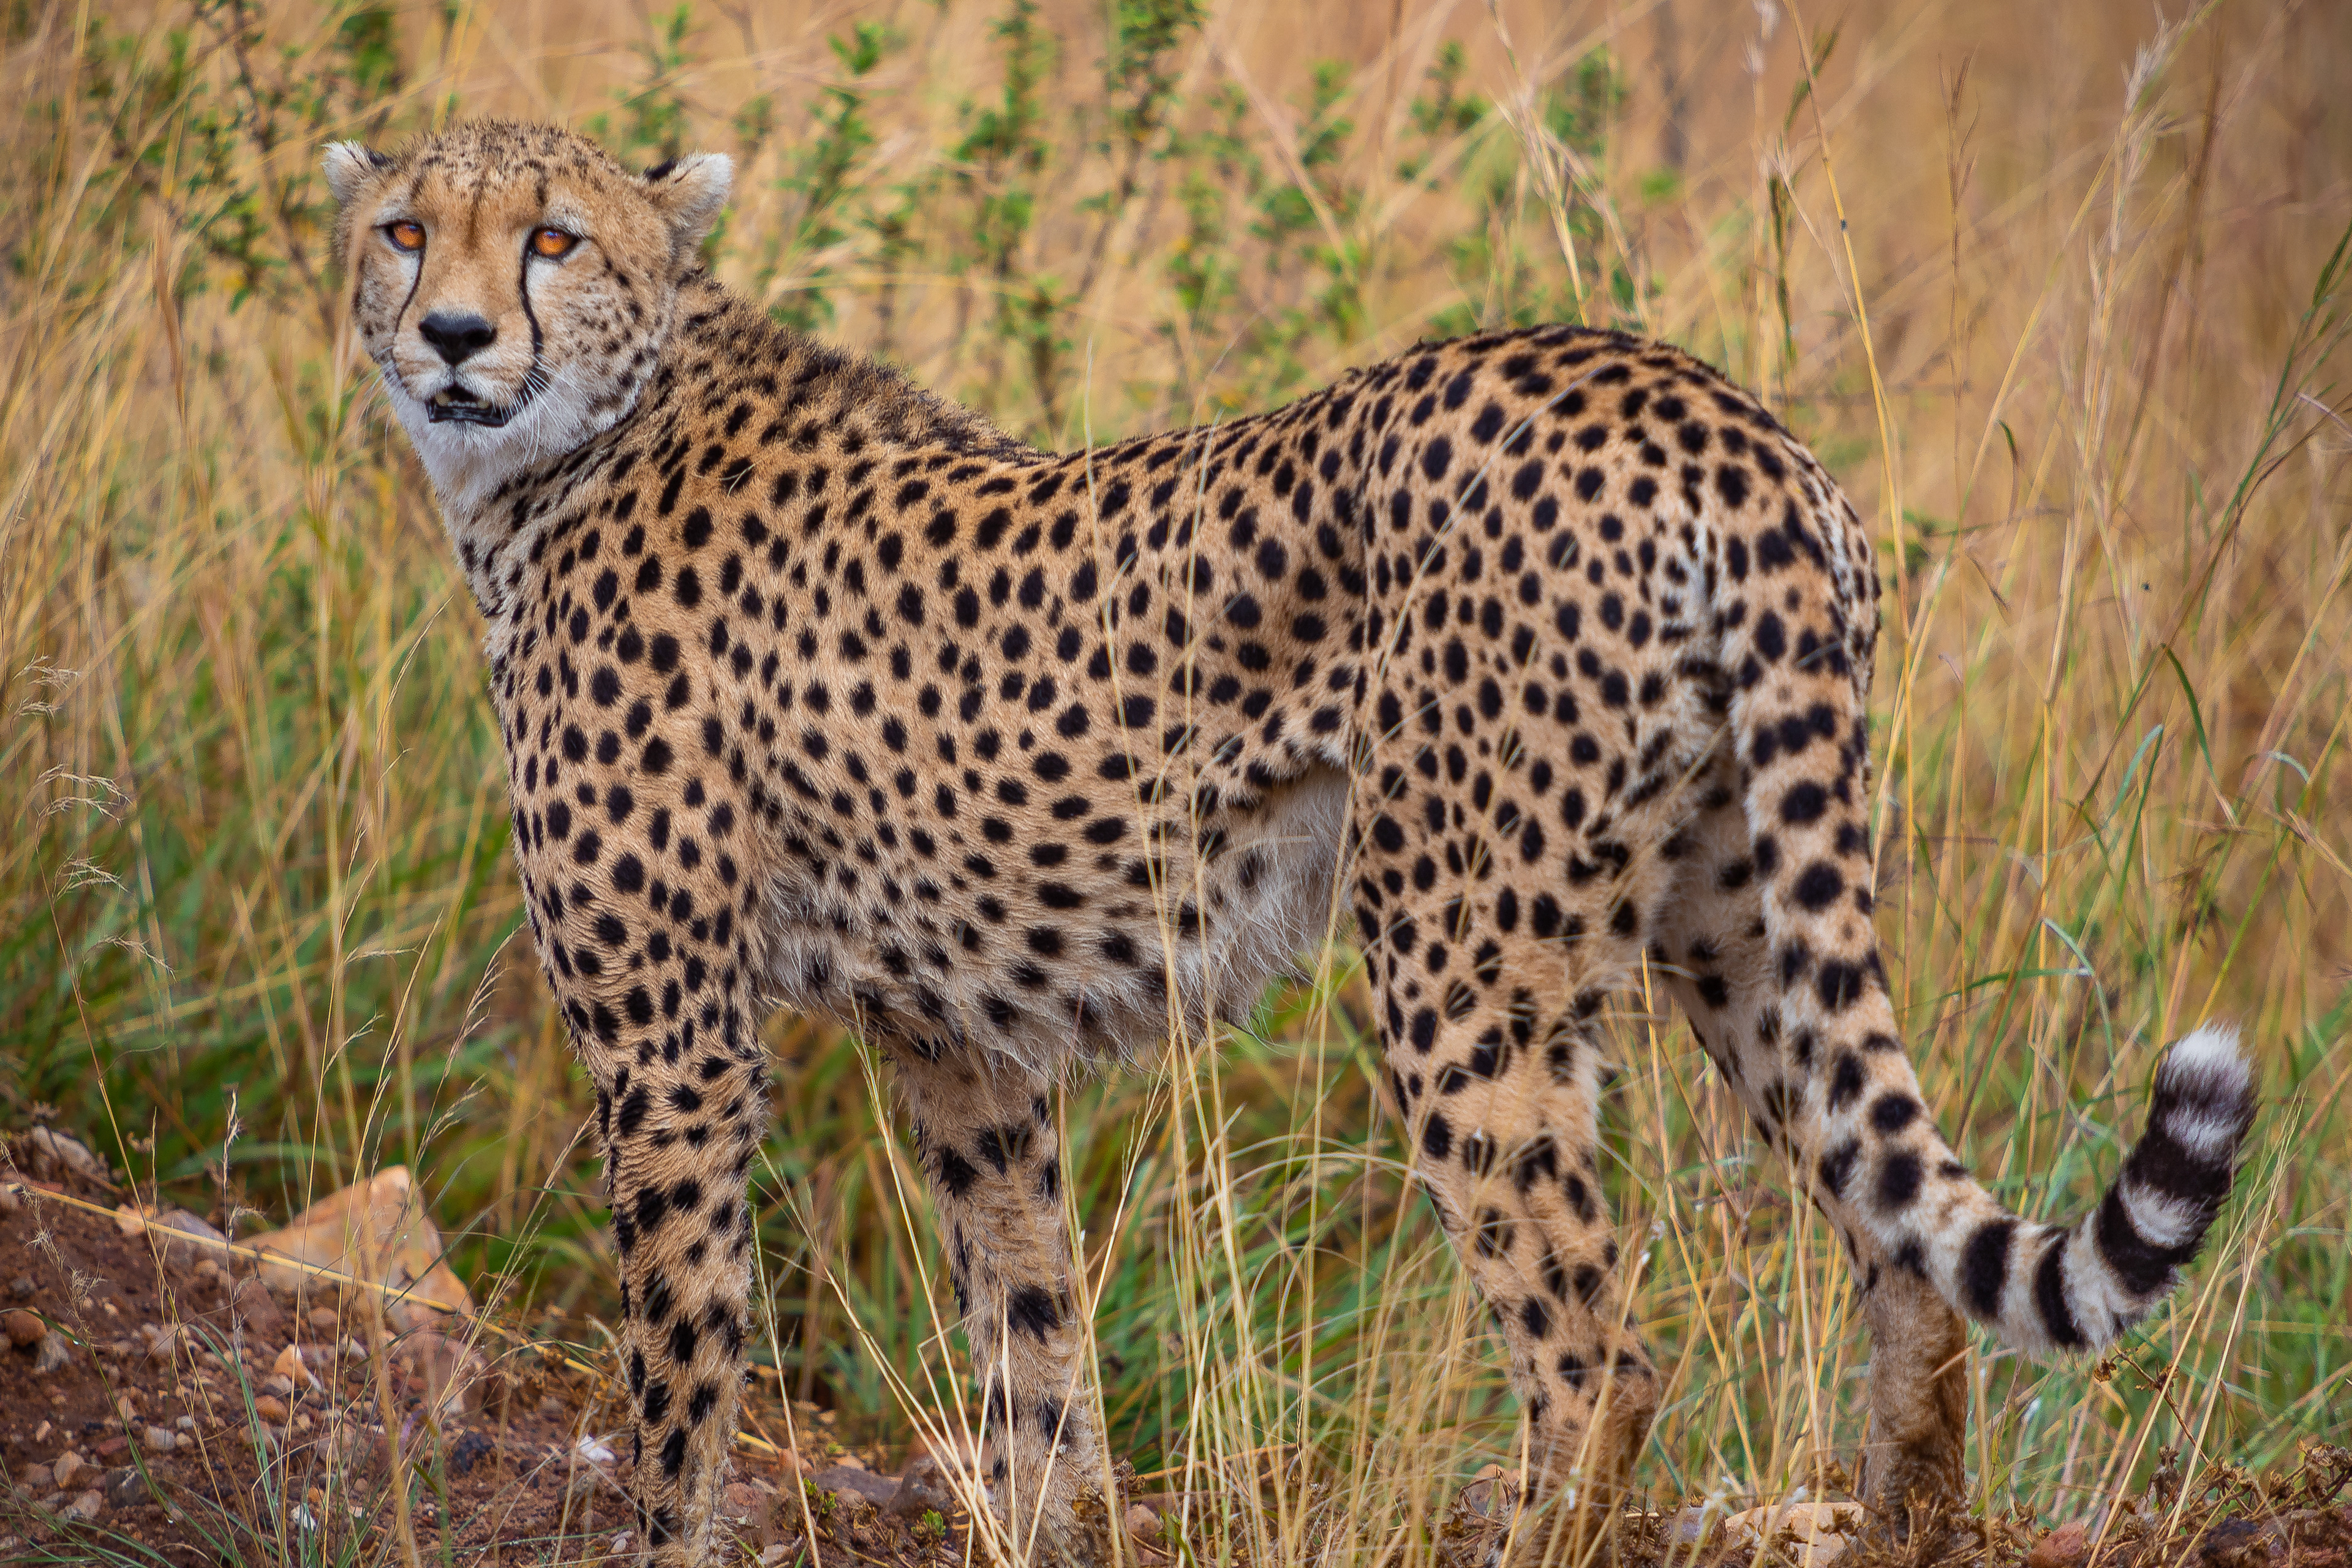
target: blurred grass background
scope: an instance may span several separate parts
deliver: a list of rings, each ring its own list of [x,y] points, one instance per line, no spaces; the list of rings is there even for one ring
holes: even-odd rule
[[[1878,687],[1881,918],[1897,996],[1940,1122],[2011,1204],[2033,1215],[2074,1209],[2114,1171],[2161,1042],[2211,1015],[2243,1024],[2266,1077],[2259,1152],[2191,1285],[2108,1363],[2046,1367],[1979,1354],[1973,1467],[1987,1506],[2066,1518],[2160,1463],[2210,1479],[2352,1436],[2352,889],[2347,221],[2352,218],[2352,11],[2317,3],[2210,3],[2172,22],[2135,3],[1785,4],[902,0],[896,4],[42,4],[0,10],[0,1098],[9,1121],[54,1120],[200,1208],[283,1213],[378,1164],[416,1166],[469,1279],[526,1321],[593,1343],[614,1302],[578,1082],[520,928],[500,763],[468,605],[419,469],[352,353],[328,257],[318,146],[492,113],[568,121],[641,163],[695,147],[733,153],[740,176],[711,263],[784,321],[886,357],[1035,442],[1066,447],[1261,407],[1424,338],[1500,323],[1577,319],[1666,336],[1760,390],[1874,519],[1888,595]],[[1321,1542],[1341,1561],[1416,1535],[1461,1476],[1514,1447],[1499,1362],[1374,1109],[1360,986],[1340,950],[1231,1040],[1066,1096],[1112,1434],[1144,1471],[1199,1466],[1266,1501],[1223,1538],[1272,1562]],[[1663,1496],[1775,1490],[1855,1443],[1864,1348],[1832,1237],[1800,1207],[1672,1015],[1623,1005],[1610,1173],[1640,1306],[1671,1383],[1642,1478]],[[918,1202],[867,1062],[837,1033],[776,1020],[778,1125],[759,1184],[770,1363],[856,1433],[893,1441],[957,1385]]]

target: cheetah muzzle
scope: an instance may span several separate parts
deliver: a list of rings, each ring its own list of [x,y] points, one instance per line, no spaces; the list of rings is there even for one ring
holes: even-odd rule
[[[1622,334],[1552,326],[1422,346],[1268,415],[1061,456],[1029,448],[885,369],[782,329],[700,269],[696,247],[727,197],[728,162],[694,156],[637,174],[562,130],[480,122],[383,154],[343,143],[325,154],[356,331],[429,474],[482,616],[530,930],[595,1099],[622,1286],[640,1543],[661,1563],[708,1563],[750,1319],[747,1171],[770,1121],[758,1022],[778,1003],[842,1020],[893,1060],[981,1380],[987,1479],[1039,1560],[1093,1556],[1076,1501],[1108,1471],[1088,1410],[1048,1091],[1057,1069],[1135,1057],[1168,1031],[1240,1015],[1347,910],[1376,997],[1385,1100],[1502,1335],[1534,1437],[1529,1503],[1573,1493],[1587,1522],[1622,1496],[1660,1383],[1625,1310],[1595,1156],[1602,1001],[1648,964],[1772,1145],[1795,1163],[1850,1252],[1874,1342],[1864,1488],[1892,1510],[1962,1495],[1964,1315],[2025,1352],[2087,1351],[2110,1342],[2167,1292],[2224,1201],[2254,1109],[2252,1076],[2226,1031],[2190,1034],[2157,1071],[2147,1131],[2091,1215],[2058,1226],[2006,1214],[1957,1160],[1926,1112],[1885,988],[1873,923],[1865,700],[1879,616],[1868,537],[1838,488],[1763,407],[1682,352]]]

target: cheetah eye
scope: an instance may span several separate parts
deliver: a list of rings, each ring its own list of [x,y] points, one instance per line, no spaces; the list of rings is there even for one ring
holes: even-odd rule
[[[539,256],[549,258],[559,258],[569,253],[578,244],[578,237],[556,227],[545,226],[534,231],[530,241],[532,251]]]
[[[404,252],[415,252],[422,249],[425,242],[425,232],[421,225],[412,220],[401,220],[384,226],[383,232],[394,247]]]

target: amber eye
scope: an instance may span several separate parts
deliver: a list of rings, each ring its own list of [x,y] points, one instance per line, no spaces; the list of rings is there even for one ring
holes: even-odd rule
[[[425,232],[421,225],[412,220],[402,220],[384,226],[383,232],[390,242],[395,248],[406,252],[415,252],[422,249],[425,242]]]
[[[535,229],[530,239],[530,247],[534,253],[543,258],[557,258],[568,254],[578,243],[578,237],[559,228],[550,226]]]

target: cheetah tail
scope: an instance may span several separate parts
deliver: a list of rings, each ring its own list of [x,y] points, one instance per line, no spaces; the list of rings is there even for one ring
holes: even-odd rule
[[[2115,1341],[2170,1291],[2225,1202],[2256,1110],[2255,1076],[2231,1027],[2207,1024],[2175,1043],[2156,1072],[2147,1129],[2097,1206],[2067,1226],[2030,1226],[2005,1215],[1974,1218],[1959,1245],[1946,1250],[1948,1269],[1937,1269],[1937,1287],[1956,1308],[1988,1323],[2004,1342],[2023,1352],[2095,1351]]]

